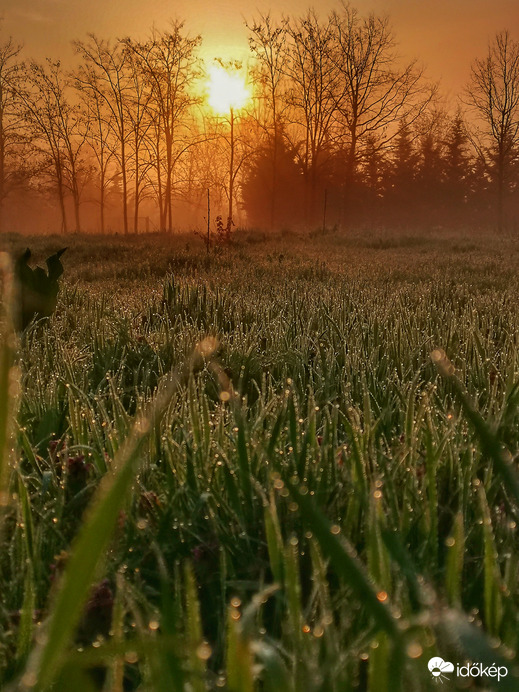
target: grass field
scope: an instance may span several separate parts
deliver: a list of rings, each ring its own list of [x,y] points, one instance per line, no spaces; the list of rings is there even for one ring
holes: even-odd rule
[[[506,677],[457,678],[447,673],[442,688],[518,690],[519,590],[519,485],[517,467],[519,444],[519,240],[442,230],[427,234],[284,235],[265,241],[260,234],[239,233],[233,246],[208,254],[195,236],[4,238],[4,248],[15,254],[29,245],[39,261],[68,243],[58,309],[48,323],[36,323],[14,344],[4,319],[0,392],[0,459],[7,503],[1,510],[0,595],[0,689],[11,690],[197,692],[222,689],[231,692],[330,692],[439,689],[427,661],[438,656],[461,666],[469,662],[508,671]]]

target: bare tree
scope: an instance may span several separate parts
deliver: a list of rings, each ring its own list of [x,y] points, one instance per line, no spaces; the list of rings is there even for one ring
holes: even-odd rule
[[[10,192],[15,186],[20,174],[21,160],[16,156],[21,139],[21,121],[19,105],[19,100],[17,96],[17,87],[22,75],[18,58],[22,46],[16,45],[10,37],[0,47],[0,233],[2,230],[3,212],[5,200]]]
[[[75,80],[75,85],[80,94],[81,102],[86,114],[85,121],[89,123],[86,140],[97,164],[97,170],[99,177],[99,193],[100,231],[104,234],[106,229],[105,218],[107,192],[113,179],[109,169],[113,163],[116,149],[113,135],[115,129],[113,112],[107,107],[105,100],[101,94],[101,87],[98,76],[92,66],[85,66],[82,76],[82,80]]]
[[[85,142],[86,131],[79,106],[71,103],[67,95],[68,81],[63,72],[59,61],[55,62],[48,59],[45,66],[34,61],[24,66],[25,85],[17,90],[18,96],[23,104],[25,121],[32,134],[36,146],[56,185],[62,221],[62,232],[68,231],[65,201],[67,191],[71,193],[73,202],[75,227],[76,232],[81,231],[80,212],[83,166],[82,153]]]
[[[123,228],[126,235],[129,231],[128,214],[129,182],[128,177],[131,129],[128,116],[128,110],[131,106],[130,92],[132,88],[130,66],[129,67],[130,52],[120,43],[113,45],[109,42],[102,40],[91,33],[89,43],[75,42],[76,51],[81,55],[85,62],[76,73],[76,83],[86,89],[96,89],[99,96],[104,102],[112,117],[110,121],[117,140],[117,147],[116,154],[121,173],[122,193]]]
[[[472,65],[470,81],[466,91],[466,101],[478,118],[478,125],[474,127],[471,138],[477,152],[496,188],[497,194],[497,227],[499,231],[503,230],[505,211],[505,196],[511,182],[510,177],[512,169],[513,153],[519,142],[519,42],[512,39],[507,31],[499,32],[489,46],[487,56],[482,59],[476,59]]]
[[[192,38],[183,35],[183,22],[175,21],[167,32],[153,31],[149,40],[144,42],[134,42],[128,39],[124,43],[137,59],[148,89],[149,97],[145,107],[151,117],[151,130],[148,139],[151,149],[151,160],[156,173],[155,183],[159,208],[159,226],[171,232],[173,223],[172,204],[175,166],[180,158],[196,140],[189,136],[190,131],[185,122],[191,108],[200,100],[189,91],[189,86],[198,73],[195,52],[201,41],[200,35]]]
[[[288,103],[291,108],[293,125],[299,126],[291,129],[302,133],[302,138],[297,133],[295,145],[302,151],[301,162],[307,188],[305,217],[310,224],[316,224],[316,195],[319,169],[324,162],[326,152],[330,149],[333,136],[337,99],[337,69],[331,58],[333,36],[331,23],[320,23],[315,11],[311,10],[302,18],[290,21],[287,27],[287,51],[284,59],[285,73],[289,81],[287,95]]]
[[[398,122],[405,122],[408,127],[422,114],[433,96],[435,90],[424,83],[422,71],[414,61],[402,67],[398,67],[394,38],[388,18],[371,15],[363,19],[356,10],[344,4],[342,12],[332,12],[331,21],[333,28],[333,60],[340,83],[336,107],[348,134],[347,159],[348,176],[350,181],[355,181],[361,146],[376,137],[379,148],[383,148],[398,135]]]
[[[138,233],[139,210],[141,202],[146,194],[148,186],[148,174],[153,164],[149,143],[150,143],[149,134],[153,123],[150,110],[150,105],[152,93],[147,83],[138,54],[133,50],[131,39],[125,39],[122,43],[125,51],[129,53],[128,62],[129,76],[131,87],[128,92],[127,115],[129,131],[130,155],[128,159],[130,177],[133,177],[133,232]]]
[[[286,30],[288,20],[284,19],[279,25],[275,25],[268,14],[262,14],[250,24],[246,24],[249,31],[249,47],[257,62],[253,75],[256,84],[259,88],[259,98],[264,101],[266,114],[263,119],[262,126],[268,137],[272,150],[271,171],[270,217],[270,228],[274,228],[276,223],[279,143],[282,131],[282,122],[281,118],[284,107],[283,88]]]

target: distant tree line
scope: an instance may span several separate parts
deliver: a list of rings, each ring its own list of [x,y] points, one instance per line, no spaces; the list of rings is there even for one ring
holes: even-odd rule
[[[504,30],[489,44],[487,56],[474,60],[467,85],[452,113],[444,106],[437,86],[429,83],[417,62],[402,63],[388,18],[362,14],[347,4],[324,19],[312,10],[301,16],[275,22],[268,13],[247,23],[251,56],[249,75],[252,97],[246,107],[227,116],[211,112],[203,94],[204,66],[198,55],[202,37],[191,37],[179,20],[141,42],[127,37],[110,42],[93,35],[74,43],[78,64],[68,71],[57,61],[23,61],[21,47],[11,38],[0,44],[0,230],[14,230],[31,223],[37,231],[54,222],[56,231],[135,232],[145,230],[166,230],[199,225],[207,211],[207,193],[209,189],[212,217],[228,208],[238,210],[235,221],[262,228],[378,226],[478,226],[500,229],[516,227],[519,210],[519,44]]]

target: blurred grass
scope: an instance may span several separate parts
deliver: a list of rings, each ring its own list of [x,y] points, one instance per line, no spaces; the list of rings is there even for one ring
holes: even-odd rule
[[[329,239],[305,245],[298,238],[279,238],[260,244],[239,236],[235,246],[206,259],[191,238],[72,239],[58,309],[49,323],[32,325],[18,348],[22,383],[10,494],[15,500],[4,511],[0,566],[0,679],[6,689],[72,689],[114,690],[213,689],[306,692],[433,689],[426,662],[433,655],[460,662],[493,655],[511,667],[507,683],[512,686],[518,640],[517,497],[519,304],[513,239],[458,238],[445,235],[416,242],[408,237]],[[218,339],[218,351],[192,372],[190,354],[209,335]],[[439,377],[429,354],[440,347],[456,365],[456,376]],[[15,398],[5,383],[0,391],[0,423],[12,426]],[[11,238],[3,241],[14,249],[26,242],[43,256],[54,250],[53,240]],[[3,360],[13,366],[14,351],[6,351],[9,329],[2,323]],[[188,372],[171,388],[170,373],[188,363]],[[157,391],[169,389],[155,414]],[[144,419],[146,433],[134,437]]]

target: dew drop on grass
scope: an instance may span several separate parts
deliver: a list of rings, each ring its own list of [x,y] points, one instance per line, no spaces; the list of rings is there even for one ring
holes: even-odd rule
[[[423,651],[421,645],[417,642],[410,642],[407,647],[406,652],[408,657],[412,659],[417,659],[422,655]]]
[[[23,676],[21,681],[24,686],[30,688],[34,687],[36,685],[37,679],[36,674],[32,672],[28,672]]]
[[[209,659],[212,653],[212,649],[208,643],[204,641],[197,647],[196,654],[199,659],[205,661]]]

